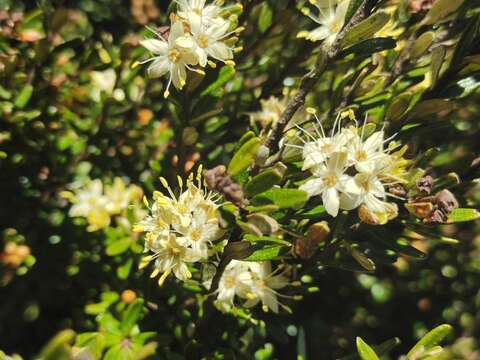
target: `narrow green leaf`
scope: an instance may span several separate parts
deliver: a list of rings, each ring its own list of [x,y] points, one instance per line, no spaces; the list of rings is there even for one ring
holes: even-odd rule
[[[256,250],[249,256],[243,259],[243,261],[266,261],[275,259],[280,255],[281,251],[284,247],[285,246],[274,245],[276,246],[269,246],[261,247],[257,250]]]
[[[125,336],[129,335],[132,329],[136,324],[139,319],[142,312],[144,302],[143,299],[137,299],[132,303],[130,304],[124,313],[123,318],[121,322],[120,328],[122,332]]]
[[[437,327],[429,332],[421,339],[417,343],[408,353],[406,356],[408,360],[413,356],[419,352],[423,351],[427,351],[432,348],[439,345],[447,336],[453,333],[453,327],[447,324],[444,324]]]
[[[435,23],[450,14],[455,11],[463,4],[464,0],[436,0],[427,14],[422,23],[425,25],[431,25]]]
[[[117,240],[107,246],[106,250],[106,254],[110,256],[115,256],[123,253],[127,251],[131,245],[133,240],[130,238],[126,238],[118,240]]]
[[[128,259],[126,262],[119,267],[117,269],[117,274],[118,278],[123,279],[123,280],[128,278],[129,275],[133,264],[133,259]]]
[[[457,67],[462,63],[462,59],[471,51],[473,45],[477,38],[478,30],[480,26],[480,15],[477,15],[473,18],[467,23],[463,32],[456,46],[450,63],[450,67]]]
[[[235,70],[234,67],[228,66],[223,66],[220,70],[217,78],[215,82],[214,82],[205,89],[200,95],[200,97],[203,97],[208,95],[212,95],[219,89],[225,85],[229,80],[233,78],[235,74]]]
[[[16,108],[23,109],[28,103],[33,93],[33,86],[29,84],[26,84],[18,94],[16,98],[15,99],[14,104]]]
[[[240,147],[233,157],[229,165],[228,170],[229,174],[233,176],[238,175],[249,167],[253,162],[254,157],[262,140],[256,137],[252,138]]]
[[[384,27],[390,19],[390,15],[383,11],[378,11],[350,29],[345,36],[342,41],[342,47],[344,48],[368,39],[372,37],[373,35]]]
[[[42,350],[40,357],[43,360],[68,360],[71,358],[69,349],[71,344],[74,340],[75,336],[75,332],[71,330],[63,330],[53,337]]]
[[[446,53],[445,47],[441,45],[440,46],[436,46],[432,51],[430,69],[431,74],[432,82],[431,88],[433,88],[437,82],[440,72]]]
[[[313,219],[317,218],[326,214],[326,211],[324,205],[322,204],[323,205],[318,205],[308,210],[300,212],[299,215],[303,218]]]
[[[258,25],[259,29],[262,33],[266,31],[268,27],[272,24],[273,14],[268,2],[263,2],[260,12],[258,20]]]
[[[359,355],[362,360],[380,360],[378,356],[372,348],[365,342],[359,337],[357,337],[356,340],[356,344]]]
[[[264,205],[272,204],[276,205],[280,208],[298,208],[304,205],[308,201],[307,194],[303,191],[295,189],[272,189],[257,195],[252,199],[252,203],[257,206]]]
[[[478,210],[470,208],[458,208],[453,210],[450,214],[448,218],[448,222],[454,222],[452,223],[461,222],[466,222],[476,220],[480,218],[480,213]]]
[[[424,118],[431,115],[436,114],[441,111],[448,111],[453,109],[455,105],[452,101],[441,99],[429,99],[416,104],[413,108],[409,113],[408,117],[411,119],[417,119]]]
[[[417,38],[413,44],[413,45],[409,54],[411,59],[415,59],[423,55],[429,48],[433,42],[435,38],[435,34],[433,31],[429,31],[424,33]]]
[[[394,97],[393,101],[390,104],[386,112],[385,117],[385,121],[394,121],[400,119],[407,110],[410,104],[412,97],[411,93],[404,93]]]
[[[245,194],[250,197],[263,192],[271,188],[280,182],[283,176],[276,170],[272,169],[267,169],[269,170],[264,171],[251,179],[251,180],[247,182],[244,188]]]
[[[364,0],[351,0],[348,6],[345,17],[344,22],[346,24],[347,24],[356,12]]]
[[[245,240],[252,242],[263,242],[279,244],[280,245],[291,246],[291,243],[282,239],[270,236],[257,236],[249,234],[246,234],[244,237]]]
[[[390,37],[379,37],[377,38],[365,40],[354,45],[344,50],[339,54],[339,58],[341,58],[351,54],[367,56],[371,55],[371,54],[385,50],[392,49],[396,47],[396,43],[394,39]]]

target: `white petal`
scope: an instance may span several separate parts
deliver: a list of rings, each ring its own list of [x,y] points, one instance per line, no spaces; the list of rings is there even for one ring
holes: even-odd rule
[[[322,195],[322,200],[326,210],[331,216],[336,217],[338,214],[339,208],[339,204],[340,202],[337,190],[334,188],[330,187],[325,190]]]
[[[211,44],[207,49],[208,54],[217,59],[224,60],[232,59],[233,57],[233,53],[231,49],[228,46],[221,42],[218,42]]]
[[[328,168],[338,174],[339,173],[343,173],[348,157],[348,153],[341,151],[343,152],[337,152],[333,153],[328,161]]]
[[[308,194],[308,198],[319,194],[323,192],[325,188],[323,181],[320,179],[313,179],[309,180],[300,186],[299,189],[306,192]]]
[[[171,25],[168,41],[170,45],[173,45],[175,43],[176,39],[184,35],[184,30],[183,25],[181,21],[176,21]]]
[[[148,68],[148,72],[149,76],[153,78],[162,76],[163,75],[168,72],[170,68],[170,64],[167,58],[168,57],[159,57],[158,59],[153,61]]]
[[[364,148],[367,153],[372,153],[377,151],[381,149],[382,145],[383,145],[384,135],[383,131],[379,131],[374,133],[365,141]]]
[[[189,50],[193,50],[197,45],[194,38],[190,36],[180,36],[182,37],[178,37],[175,41],[175,45],[182,48],[183,49]]]
[[[346,210],[350,210],[354,209],[359,206],[362,200],[362,196],[352,194],[342,193],[340,196],[340,208]]]
[[[168,50],[168,44],[164,41],[156,39],[148,39],[140,41],[140,44],[153,53],[159,55],[163,55],[167,54]]]

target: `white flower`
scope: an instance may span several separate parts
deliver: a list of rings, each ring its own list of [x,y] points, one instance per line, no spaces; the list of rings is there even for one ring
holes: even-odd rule
[[[223,312],[228,312],[234,305],[234,299],[237,294],[246,294],[252,282],[252,276],[247,262],[232,260],[225,269],[220,280],[217,292],[217,298],[214,304]]]
[[[253,262],[247,263],[252,273],[252,278],[248,288],[241,288],[240,296],[245,297],[248,299],[244,304],[245,307],[252,307],[261,301],[263,310],[266,311],[269,309],[275,313],[279,312],[279,305],[288,310],[286,306],[282,304],[278,301],[279,294],[276,290],[283,288],[289,284],[289,279],[282,274],[276,275],[271,269],[271,264],[268,260],[264,262]]]
[[[178,39],[177,43],[182,47],[193,50],[198,59],[199,65],[203,67],[207,66],[208,56],[218,61],[227,62],[233,58],[233,49],[225,44],[223,41],[234,32],[227,32],[230,25],[229,22],[225,22],[217,24],[206,25],[202,16],[192,12],[187,17],[190,28],[191,36],[184,36]]]
[[[217,240],[223,233],[219,227],[217,217],[211,218],[210,219],[206,211],[200,208],[195,211],[194,212],[189,226],[176,229],[183,237],[184,244],[200,255],[200,257],[204,259],[208,257],[208,248],[213,245],[213,241]]]
[[[374,172],[377,169],[384,163],[384,160],[388,155],[384,153],[383,149],[384,139],[384,131],[378,131],[369,136],[365,141],[358,135],[352,138],[348,143],[347,148],[351,162],[353,163],[357,171],[361,172],[370,173]]]
[[[337,35],[343,27],[346,13],[350,0],[311,0],[310,2],[316,7],[319,13],[319,16],[313,16],[307,8],[303,10],[304,14],[321,26],[311,31],[303,31],[298,34],[297,37],[304,38],[313,42],[323,40],[328,44],[332,44],[334,41]]]
[[[74,190],[74,192],[64,192],[62,195],[71,201],[73,204],[69,211],[69,217],[82,217],[86,218],[89,224],[87,231],[95,231],[107,227],[110,223],[110,216],[106,208],[108,202],[107,198],[103,195],[103,185],[100,179],[90,180],[83,188]]]
[[[160,287],[171,272],[174,274],[176,278],[183,281],[191,278],[191,274],[188,268],[187,263],[195,262],[199,260],[199,255],[193,250],[184,246],[184,244],[174,234],[170,233],[166,238],[156,244],[158,246],[150,248],[154,253],[150,260],[155,259],[155,270],[152,272],[151,277],[156,277],[160,272],[162,274],[159,280]]]
[[[332,154],[326,163],[315,166],[311,170],[315,178],[309,180],[300,186],[300,190],[305,191],[309,197],[315,196],[321,194],[323,203],[327,212],[332,216],[337,217],[340,206],[340,193],[344,193],[348,195],[357,193],[358,189],[352,178],[344,173],[347,165],[348,156],[346,152],[337,152]]]
[[[167,189],[169,196],[163,194],[159,192],[154,193],[154,202],[150,207],[145,199],[150,210],[150,214],[133,227],[135,232],[146,232],[145,252],[154,252],[154,256],[147,256],[142,259],[141,267],[146,266],[151,260],[156,259],[156,267],[152,277],[156,276],[160,272],[164,272],[160,284],[164,282],[166,272],[173,272],[178,279],[185,280],[187,274],[184,267],[173,268],[169,271],[170,264],[175,255],[178,262],[196,262],[204,260],[209,256],[208,251],[214,241],[220,238],[223,234],[218,224],[217,214],[219,205],[215,203],[215,195],[210,192],[205,192],[202,186],[201,177],[201,166],[197,174],[197,183],[194,182],[193,174],[188,178],[186,189],[183,189],[183,181],[178,177],[180,192],[178,199],[164,178],[160,179],[163,185]]]
[[[143,193],[141,189],[137,186],[133,185],[126,186],[124,182],[120,177],[116,177],[114,180],[112,185],[105,187],[105,196],[107,201],[106,208],[109,213],[113,215],[119,214],[129,206],[132,201],[137,201],[141,199]]]
[[[90,76],[93,87],[90,93],[92,99],[97,102],[101,102],[101,93],[104,92],[109,95],[113,93],[116,82],[117,77],[116,73],[114,69],[108,69],[104,71],[91,71]]]
[[[214,24],[218,25],[227,22],[221,15],[222,9],[223,8],[215,3],[213,3],[206,5],[206,0],[175,0],[179,7],[178,15],[184,19],[188,19],[191,14],[195,14],[201,16],[204,25],[208,26]]]
[[[156,56],[155,56],[141,63],[151,62],[148,68],[149,77],[160,77],[169,72],[169,78],[164,95],[166,97],[168,97],[171,83],[178,89],[182,89],[186,82],[187,73],[185,69],[191,69],[189,65],[195,65],[199,62],[196,56],[192,51],[195,49],[181,46],[177,42],[178,39],[186,36],[183,25],[181,21],[176,21],[171,24],[168,40],[165,40],[160,34],[156,33],[159,39],[148,39],[141,41],[141,44]]]

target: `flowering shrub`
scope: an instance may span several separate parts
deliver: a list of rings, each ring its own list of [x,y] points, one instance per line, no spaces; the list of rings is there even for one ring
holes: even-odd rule
[[[0,127],[1,215],[5,242],[1,255],[1,297],[7,299],[0,315],[1,349],[43,359],[244,358],[337,358],[351,354],[365,360],[377,359],[390,352],[409,360],[457,357],[458,347],[442,348],[439,343],[452,335],[454,325],[462,343],[478,334],[478,206],[478,89],[479,2],[456,0],[360,0],[258,1],[182,0],[167,2],[134,0],[128,5],[116,0],[67,2],[46,0],[30,5],[7,0],[0,12],[1,39]],[[416,345],[410,349],[398,344],[397,335]],[[26,329],[31,329],[31,343],[24,343]],[[467,356],[477,353],[473,342]]]

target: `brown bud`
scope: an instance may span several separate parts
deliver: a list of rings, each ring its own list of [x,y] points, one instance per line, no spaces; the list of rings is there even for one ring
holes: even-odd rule
[[[389,187],[389,193],[391,193],[393,195],[400,197],[405,197],[407,193],[406,190],[402,184],[394,184]]]
[[[303,259],[308,259],[312,257],[318,249],[321,244],[327,239],[330,232],[329,224],[325,221],[321,221],[323,222],[316,223],[310,226],[307,231],[307,236],[296,240],[294,250],[296,255]]]
[[[428,195],[431,193],[434,180],[431,176],[427,175],[427,176],[421,178],[416,181],[416,187],[419,192],[423,195]]]
[[[447,221],[448,217],[445,213],[438,209],[437,209],[433,211],[433,212],[423,219],[423,222],[428,223],[435,223],[439,224],[444,223]]]
[[[435,197],[436,203],[439,209],[443,212],[447,214],[451,212],[453,210],[459,207],[459,204],[457,200],[453,194],[448,190],[445,189],[437,193]]]

